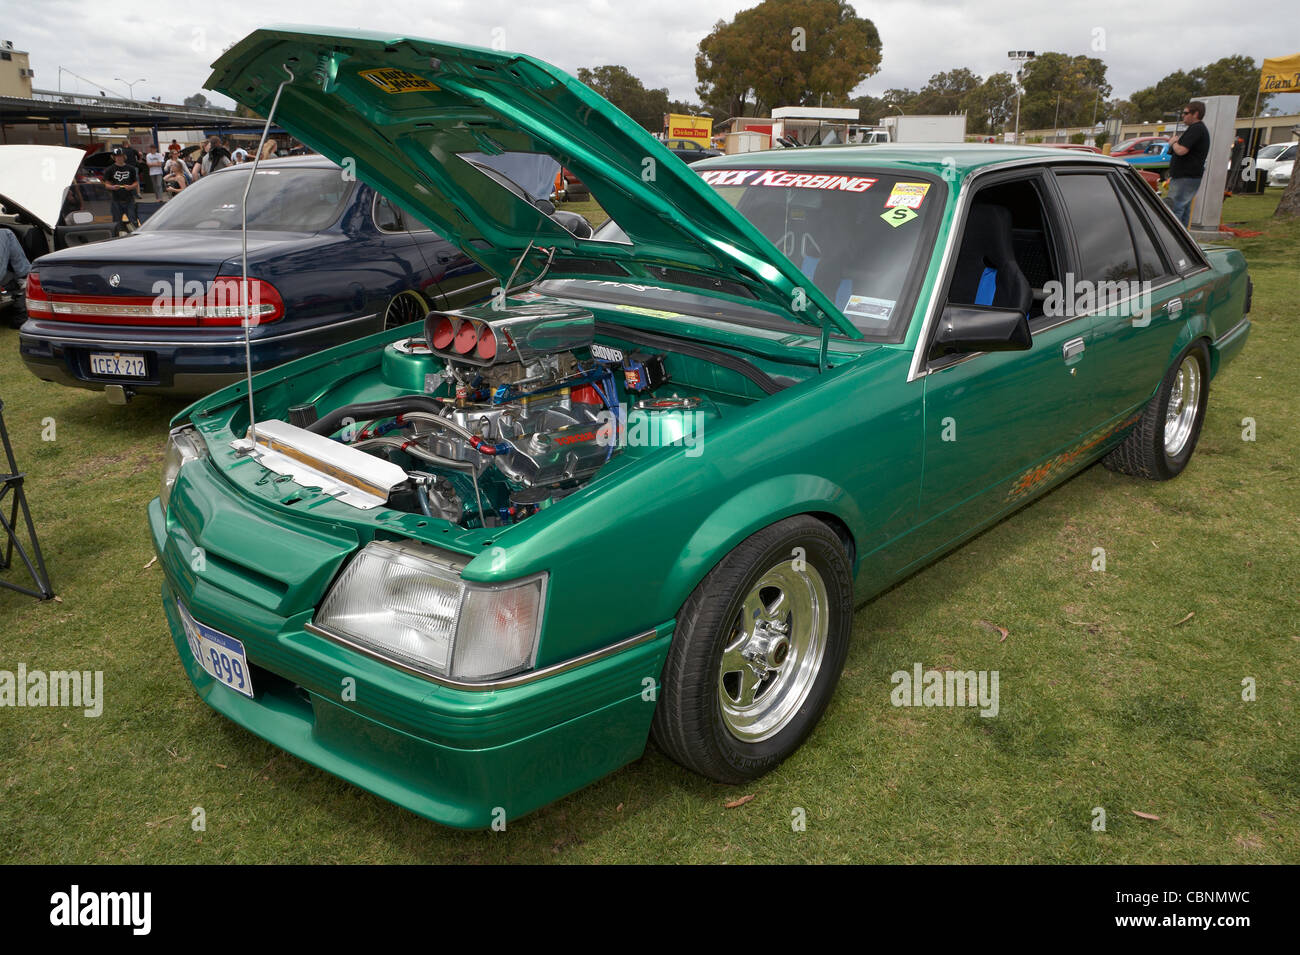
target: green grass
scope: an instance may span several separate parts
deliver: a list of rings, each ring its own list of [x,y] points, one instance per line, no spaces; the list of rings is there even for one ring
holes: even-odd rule
[[[16,332],[0,330],[0,393],[61,602],[42,603],[0,591],[0,668],[102,669],[108,703],[98,720],[67,709],[0,709],[0,860],[36,862],[489,862],[790,861],[1163,863],[1300,862],[1300,633],[1295,588],[1300,576],[1295,380],[1298,223],[1274,223],[1272,196],[1229,199],[1224,218],[1267,233],[1241,242],[1255,277],[1254,331],[1245,352],[1214,383],[1201,444],[1187,472],[1169,484],[1144,483],[1093,468],[861,609],[848,662],[833,704],[808,744],[779,770],[741,790],[718,786],[680,769],[651,747],[639,762],[497,833],[457,833],[423,821],[267,745],[202,705],[184,677],[163,622],[143,508],[156,489],[166,422],[180,404],[145,398],[115,409],[96,395],[37,382],[19,364]],[[894,709],[889,675],[914,664],[1000,671],[1001,714],[986,720],[970,709]],[[1107,571],[1089,571],[1093,547],[1106,548]],[[206,810],[206,832],[190,829],[192,807]],[[41,441],[42,418],[55,419],[58,440]],[[1106,832],[1091,830],[1094,806],[1107,812]],[[1241,440],[1244,417],[1257,421],[1257,441]],[[1258,683],[1255,703],[1240,699],[1246,676]],[[807,831],[791,830],[794,809],[806,810]],[[733,810],[724,803],[746,793],[756,798]],[[1005,642],[980,621],[1008,628]]]

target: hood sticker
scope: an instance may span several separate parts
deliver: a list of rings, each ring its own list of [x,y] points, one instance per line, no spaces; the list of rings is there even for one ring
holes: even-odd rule
[[[364,77],[384,92],[390,94],[418,91],[439,91],[441,88],[415,73],[395,68],[380,68],[360,71],[359,75]]]
[[[911,209],[920,209],[930,185],[924,182],[898,182],[893,187],[884,208],[889,209],[900,207]]]

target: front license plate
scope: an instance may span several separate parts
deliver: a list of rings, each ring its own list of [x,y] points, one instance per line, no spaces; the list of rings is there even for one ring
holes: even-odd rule
[[[242,643],[233,638],[196,621],[182,605],[178,605],[189,645],[194,657],[207,673],[219,682],[250,698],[254,696],[249,667]]]
[[[89,356],[90,362],[90,370],[92,374],[109,376],[143,378],[147,376],[145,359],[143,355],[122,353],[93,353]]]

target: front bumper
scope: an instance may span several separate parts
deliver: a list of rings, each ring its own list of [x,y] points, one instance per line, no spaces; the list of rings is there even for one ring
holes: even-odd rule
[[[157,498],[148,507],[151,536],[167,578],[162,589],[164,610],[183,668],[202,699],[214,709],[259,736],[306,761],[417,814],[447,826],[474,829],[517,818],[574,791],[640,757],[645,748],[656,694],[646,694],[648,676],[656,688],[672,636],[672,623],[663,624],[644,642],[569,670],[509,688],[484,691],[463,690],[432,683],[305,630],[311,610],[282,618],[220,583],[229,566],[210,576],[189,570],[193,544],[182,527],[167,522]],[[179,598],[194,617],[242,642],[252,668],[253,700],[215,682],[192,657],[176,605]],[[348,678],[356,688],[345,701],[343,689]]]

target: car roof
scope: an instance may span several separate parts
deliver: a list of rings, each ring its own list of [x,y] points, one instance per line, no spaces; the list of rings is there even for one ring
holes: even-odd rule
[[[1122,161],[1098,154],[1075,150],[1049,150],[1035,146],[965,143],[836,145],[760,151],[706,159],[694,165],[697,170],[727,167],[760,168],[782,168],[792,166],[803,168],[895,168],[910,172],[922,171],[950,177],[955,173],[961,176],[982,168],[1010,162],[1037,161],[1044,163],[1087,162],[1123,166]]]

